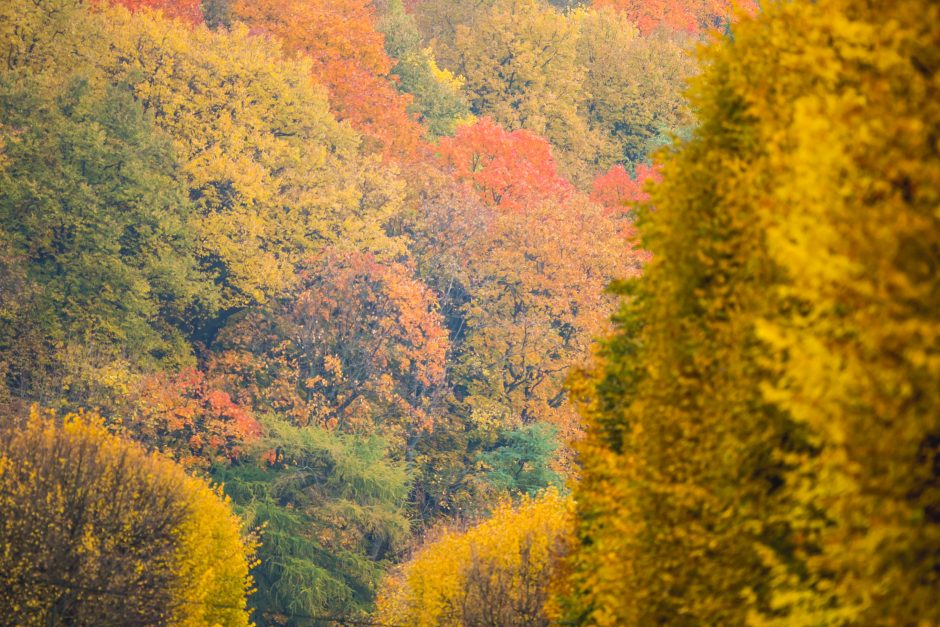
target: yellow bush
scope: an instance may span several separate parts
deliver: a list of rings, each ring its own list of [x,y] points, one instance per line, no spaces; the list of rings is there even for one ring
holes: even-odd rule
[[[507,503],[498,507],[490,519],[464,532],[449,531],[420,550],[413,559],[387,580],[378,602],[380,620],[391,624],[428,625],[462,625],[475,624],[528,625],[549,624],[545,606],[551,593],[551,585],[560,557],[567,549],[571,502],[552,489],[535,498],[524,498],[517,507]]]

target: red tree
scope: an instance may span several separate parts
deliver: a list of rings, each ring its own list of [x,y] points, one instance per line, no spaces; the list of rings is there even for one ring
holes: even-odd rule
[[[644,35],[661,27],[673,31],[698,32],[722,24],[733,18],[738,7],[752,14],[758,9],[755,0],[594,0],[594,7],[610,6],[626,14],[629,19],[634,22]]]
[[[592,185],[590,199],[604,208],[606,214],[619,222],[621,235],[629,244],[634,262],[631,267],[638,270],[641,265],[650,259],[649,253],[637,246],[637,233],[634,222],[634,204],[647,202],[650,198],[646,188],[649,182],[658,183],[662,177],[658,167],[643,164],[637,167],[635,176],[631,176],[622,165],[616,165],[606,173],[596,178]]]
[[[558,173],[549,142],[534,133],[523,129],[508,132],[489,118],[482,118],[473,124],[460,128],[454,138],[442,138],[437,147],[437,154],[442,164],[451,168],[456,179],[470,184],[487,203],[503,209],[517,209],[529,202],[565,198],[574,192],[572,185]]]
[[[145,378],[128,396],[132,407],[125,424],[135,439],[139,439],[170,455],[185,466],[205,467],[222,459],[235,459],[244,443],[261,437],[261,426],[246,408],[234,402],[228,394],[208,383],[203,373],[196,370],[187,370],[177,375],[159,374]]]

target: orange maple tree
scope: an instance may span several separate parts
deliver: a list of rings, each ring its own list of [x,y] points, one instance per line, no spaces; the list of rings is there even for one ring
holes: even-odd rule
[[[550,143],[536,134],[523,129],[509,132],[485,116],[473,124],[460,128],[454,137],[441,139],[435,149],[442,166],[451,168],[455,178],[471,185],[486,203],[502,209],[519,209],[526,203],[551,199],[563,199],[574,192],[573,186],[558,173]]]
[[[630,212],[634,203],[647,202],[650,198],[649,193],[645,190],[648,182],[658,183],[662,178],[659,169],[653,165],[642,164],[637,167],[634,175],[630,174],[622,164],[614,165],[608,172],[599,176],[593,181],[590,196],[591,200],[603,206],[607,211],[609,215],[615,216]]]
[[[329,90],[331,105],[340,119],[348,120],[376,148],[385,153],[398,156],[410,156],[416,152],[421,143],[422,129],[406,110],[412,98],[398,92],[390,78],[393,63],[385,52],[383,35],[376,30],[375,8],[369,0],[238,0],[233,7],[233,17],[248,24],[254,31],[271,35],[279,39],[287,52],[306,56],[312,61],[312,78]]]
[[[590,194],[590,200],[604,208],[604,213],[618,223],[620,234],[628,245],[628,259],[626,276],[638,276],[643,265],[651,259],[650,253],[639,246],[638,233],[634,223],[634,211],[636,204],[650,201],[650,194],[646,191],[648,182],[657,183],[663,178],[659,169],[656,165],[640,164],[632,176],[622,165],[618,164],[594,180]]]
[[[204,21],[201,5],[201,0],[112,0],[111,4],[124,6],[134,12],[144,8],[160,11],[167,17],[186,21],[193,24],[198,24]]]
[[[700,32],[708,28],[720,26],[733,18],[737,8],[753,14],[758,9],[755,0],[594,0],[593,6],[597,7],[610,6],[626,14],[629,19],[636,24],[640,31],[645,35],[661,27],[671,31]]]
[[[144,441],[174,458],[187,467],[206,467],[217,461],[237,459],[243,444],[261,437],[261,427],[247,408],[233,401],[229,394],[208,382],[203,372],[192,368],[175,375],[160,373],[145,377],[130,393],[127,399],[133,408],[124,422],[124,426],[134,438]]]
[[[226,381],[231,390],[260,410],[274,410],[301,426],[311,424],[357,433],[382,433],[401,443],[433,428],[432,400],[444,380],[449,341],[433,292],[414,277],[411,268],[399,263],[381,261],[367,253],[330,250],[311,262],[303,272],[299,288],[270,311],[251,311],[220,334],[218,352],[211,370]]]

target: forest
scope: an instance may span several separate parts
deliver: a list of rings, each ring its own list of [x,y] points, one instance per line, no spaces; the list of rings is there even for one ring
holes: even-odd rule
[[[940,2],[922,0],[4,0],[0,4],[0,624],[31,626],[605,625],[940,626]]]

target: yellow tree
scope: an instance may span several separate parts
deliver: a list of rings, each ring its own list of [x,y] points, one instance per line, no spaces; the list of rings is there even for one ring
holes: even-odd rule
[[[662,32],[646,37],[641,36],[625,14],[606,7],[575,14],[579,24],[578,63],[583,69],[580,91],[579,112],[597,137],[596,169],[606,169],[618,162],[634,165],[645,161],[657,145],[668,141],[668,135],[691,125],[692,117],[684,98],[687,80],[695,71],[695,58],[691,51],[694,40],[688,37]]]
[[[853,0],[828,0],[819,3],[776,3],[754,21],[742,21],[706,54],[706,72],[692,91],[699,124],[690,140],[668,155],[642,230],[653,257],[641,281],[623,289],[630,294],[618,319],[620,330],[603,348],[599,367],[584,383],[589,436],[583,451],[584,478],[578,490],[580,545],[575,557],[576,618],[594,624],[931,624],[938,620],[936,596],[940,531],[937,514],[938,342],[936,251],[940,228],[936,214],[940,169],[933,132],[940,122],[937,92],[940,6],[921,0],[875,4]]]
[[[115,8],[101,17],[114,39],[108,70],[113,80],[132,80],[137,98],[176,142],[191,193],[202,213],[195,226],[205,244],[204,256],[222,265],[233,303],[262,300],[288,285],[294,275],[294,264],[311,248],[325,242],[370,236],[368,230],[381,223],[384,206],[370,207],[369,187],[383,179],[367,172],[372,168],[357,156],[357,136],[331,118],[325,95],[308,83],[306,62],[285,60],[275,43],[250,37],[246,28],[216,34],[203,29],[192,30],[145,15],[133,16]],[[392,186],[383,195],[393,203],[400,193]]]
[[[465,89],[473,114],[480,116],[489,116],[510,131],[524,128],[548,139],[552,143],[565,175],[580,180],[587,174],[581,161],[593,161],[596,140],[578,113],[581,72],[577,57],[578,23],[537,0],[501,0],[479,16],[472,26],[457,25],[454,38],[454,63],[448,67],[465,79]]]
[[[34,411],[25,426],[8,419],[0,432],[0,506],[5,514],[0,521],[0,606],[6,619],[18,625],[164,623],[197,626],[250,624],[245,599],[252,582],[248,574],[253,543],[243,538],[240,523],[227,502],[203,481],[187,476],[181,467],[109,434],[93,416],[69,415],[62,418]]]
[[[443,625],[550,625],[550,610],[548,604],[560,562],[568,547],[571,503],[552,489],[534,498],[526,497],[515,507],[507,503],[500,505],[490,518],[464,532],[446,531],[420,549],[412,559],[387,579],[378,601],[378,617],[382,622],[420,626]]]

